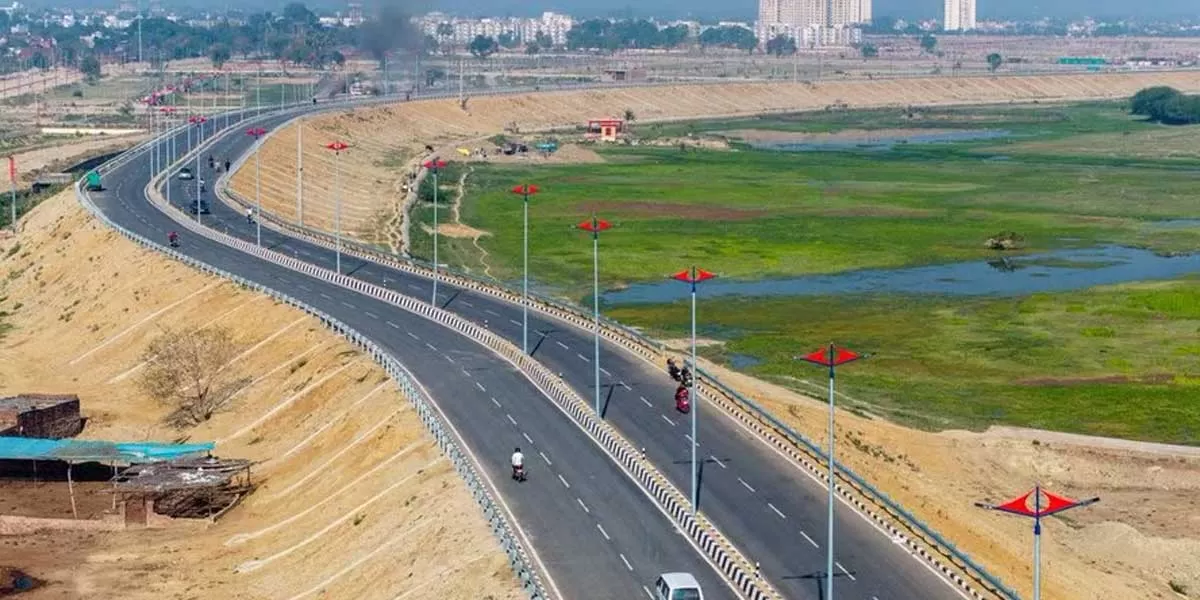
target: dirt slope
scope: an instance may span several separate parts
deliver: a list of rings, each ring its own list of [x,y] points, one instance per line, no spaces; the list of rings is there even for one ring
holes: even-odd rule
[[[363,240],[384,243],[399,240],[401,177],[414,169],[427,144],[439,150],[450,161],[460,156],[452,150],[462,142],[497,134],[512,125],[525,132],[549,128],[581,126],[590,118],[618,116],[631,109],[639,122],[821,109],[836,105],[863,107],[1045,101],[1128,97],[1138,90],[1153,85],[1170,85],[1189,92],[1200,91],[1200,72],[983,77],[952,77],[810,83],[732,83],[711,85],[559,92],[511,96],[470,98],[464,111],[454,99],[416,101],[305,119],[303,142],[305,224],[332,228],[335,183],[334,156],[324,145],[337,139],[352,145],[341,160],[342,229]],[[296,134],[294,124],[277,132],[263,145],[263,209],[288,218],[296,217]],[[232,187],[248,198],[254,194],[253,162],[234,175]]]
[[[52,583],[28,598],[349,598],[441,597],[515,599],[519,594],[506,560],[465,488],[385,374],[366,358],[303,314],[135,247],[87,216],[68,192],[47,201],[28,216],[21,236],[0,242],[0,305],[12,330],[0,334],[0,394],[29,391],[78,393],[90,421],[83,437],[122,440],[218,440],[218,455],[254,459],[259,490],[215,525],[186,524],[176,529],[106,533],[59,532],[0,539],[0,565],[18,568]],[[229,409],[192,431],[180,432],[161,425],[165,409],[142,395],[134,385],[142,350],[162,327],[192,329],[221,325],[231,327],[243,354],[229,367],[250,381]],[[66,493],[43,485],[42,493]]]

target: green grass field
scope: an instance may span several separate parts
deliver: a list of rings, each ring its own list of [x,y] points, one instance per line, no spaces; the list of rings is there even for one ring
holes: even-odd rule
[[[1179,149],[1182,130],[1132,120],[1118,104],[945,109],[912,116],[895,111],[839,112],[703,123],[635,126],[646,137],[754,128],[825,133],[842,129],[947,128],[1006,129],[1013,138],[934,145],[899,145],[889,152],[848,151],[795,153],[752,150],[738,144],[733,151],[688,151],[648,146],[601,148],[606,164],[476,166],[468,177],[463,222],[493,234],[481,240],[494,276],[511,281],[520,276],[521,201],[507,190],[516,182],[535,182],[544,188],[531,207],[531,273],[541,285],[577,300],[590,290],[591,246],[589,237],[574,226],[594,211],[617,226],[602,236],[601,276],[605,287],[657,279],[693,263],[728,277],[751,278],[904,266],[993,257],[984,240],[1001,231],[1014,231],[1025,238],[1021,252],[1114,243],[1172,252],[1194,250],[1200,243],[1200,228],[1157,228],[1151,221],[1195,217],[1200,161],[1183,152],[1153,153],[1159,137]],[[1189,339],[1200,330],[1200,281],[1189,280],[1009,299],[886,297],[782,298],[708,301],[700,308],[707,335],[728,341],[712,357],[719,360],[747,357],[761,361],[749,371],[802,389],[822,376],[789,357],[832,340],[877,356],[846,373],[843,389],[868,410],[925,428],[978,427],[1000,423],[1182,443],[1200,443],[1200,395],[1192,378],[1200,348]],[[608,308],[609,316],[665,335],[679,336],[688,316],[683,304]],[[468,241],[442,239],[440,260],[480,272],[480,254]],[[1130,151],[1095,152],[1097,140],[1124,142]],[[414,234],[414,254],[428,256],[429,238]],[[448,203],[454,185],[442,187]]]

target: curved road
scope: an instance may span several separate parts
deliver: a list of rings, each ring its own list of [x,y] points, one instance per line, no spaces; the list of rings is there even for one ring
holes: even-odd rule
[[[435,399],[516,518],[548,576],[547,590],[567,598],[633,599],[645,597],[659,572],[680,570],[695,573],[709,596],[725,600],[737,597],[714,570],[643,493],[570,419],[558,411],[521,373],[482,346],[439,325],[395,307],[253,257],[207,239],[190,237],[183,233],[181,251],[211,265],[285,292],[347,323],[396,356]],[[147,154],[105,175],[106,191],[90,193],[95,204],[115,222],[152,240],[165,240],[167,232],[181,227],[149,203],[143,193],[151,175]],[[508,460],[514,446],[520,446],[527,456],[529,479],[521,484],[511,481]],[[173,201],[195,190],[174,180]],[[225,211],[220,215],[235,226],[239,220]],[[244,142],[246,135],[229,135],[230,143]],[[216,180],[204,164],[206,182]],[[187,148],[182,133],[176,147]]]
[[[826,494],[820,483],[717,408],[705,402],[700,407],[699,443],[703,457],[700,508],[750,560],[760,562],[764,576],[789,598],[823,600],[825,553]],[[689,428],[685,419],[673,411],[672,394],[674,386],[661,369],[608,342],[602,342],[601,357],[605,418],[632,442],[646,449],[647,456],[681,491],[690,490]],[[923,563],[845,505],[839,502],[835,522],[837,534],[835,592],[838,598],[937,600],[963,597]],[[590,333],[530,312],[530,329],[534,356],[562,376],[584,399],[593,397],[592,337]],[[483,325],[521,345],[521,307],[441,283],[439,305]],[[431,280],[343,256],[343,272],[424,300],[431,295]],[[263,244],[331,269],[335,262],[333,251],[264,229]],[[204,223],[253,242],[256,233],[246,218],[208,196],[214,214],[204,216]],[[236,134],[219,142],[212,151],[216,156],[236,156],[251,147],[250,137]],[[372,312],[385,322],[409,318],[403,310],[391,307]],[[173,179],[172,200],[181,205],[188,199],[186,186]],[[339,318],[350,318],[357,310],[335,305],[330,312]],[[263,119],[263,127],[278,127],[287,117]],[[555,418],[554,411],[542,404],[543,418]]]

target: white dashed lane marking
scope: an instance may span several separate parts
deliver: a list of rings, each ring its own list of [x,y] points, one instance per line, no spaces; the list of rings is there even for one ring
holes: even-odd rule
[[[610,537],[604,529],[598,522],[596,525],[598,529],[605,539],[611,541]]]
[[[727,469],[727,466],[720,460],[714,456],[710,455],[710,459],[714,461],[719,466],[724,469]]]
[[[375,319],[379,319],[378,315],[375,314],[368,311],[364,311],[364,314],[370,318]]]
[[[841,562],[835,562],[835,564],[838,568],[840,570],[852,581],[856,581],[856,578],[839,563]]]
[[[390,321],[386,321],[387,325],[397,329],[400,329],[399,325],[395,323]]]
[[[742,485],[752,493],[756,490],[752,487],[746,482],[741,478],[739,476],[738,480]]]
[[[556,341],[556,344],[562,348],[565,349],[569,349],[569,347],[565,344],[559,341]]]
[[[501,407],[501,405],[495,397],[491,397],[491,400],[497,408]]]
[[[490,309],[485,309],[485,311],[484,312],[493,316],[501,316],[496,312]]]
[[[512,319],[510,319],[509,322],[515,325],[522,325],[522,322]]]
[[[665,415],[660,415],[663,419],[671,425],[673,426],[677,424]]]
[[[432,351],[437,351],[437,348],[431,344],[429,343],[425,343],[426,346]]]
[[[539,452],[539,454],[547,464],[548,465],[552,466],[553,464],[550,460],[543,452]]]
[[[563,485],[567,488],[569,489],[570,487],[569,483],[565,480],[561,474],[559,474],[558,477]]]
[[[642,402],[646,404],[646,406],[650,407],[654,406],[643,396],[639,397]]]
[[[591,362],[589,358],[586,357],[581,354],[577,353],[577,356],[582,360],[586,362]]]
[[[819,546],[805,531],[801,530],[800,532],[803,537],[815,548],[819,548]]]
[[[606,369],[602,367],[600,367],[599,370],[607,376],[611,377],[611,373]]]
[[[515,426],[517,423],[513,417],[509,414],[506,413],[506,416],[511,423]]]
[[[522,432],[523,437],[527,440],[528,443],[532,445],[533,441],[527,433]]]
[[[473,309],[474,305],[473,304],[465,300],[460,300],[460,304],[462,304],[468,307],[472,307]]]
[[[346,307],[352,309],[356,309],[355,305],[352,304],[344,301],[342,301],[341,304]]]
[[[486,388],[480,383],[477,380],[475,383],[476,385],[480,390],[481,391],[486,392]],[[494,397],[492,398],[493,402],[497,402],[496,401]],[[499,406],[498,402],[496,406]]]
[[[768,507],[773,511],[781,518],[785,519],[788,517],[777,508],[771,503],[768,503]]]
[[[590,514],[590,510],[582,500],[583,499],[577,498],[578,503],[585,512]]]
[[[624,555],[623,554],[619,554],[620,557],[622,561],[630,572],[634,571],[631,565]]]
[[[414,334],[411,332],[406,331],[407,336],[408,335],[415,340],[420,340],[420,338],[415,334]]]

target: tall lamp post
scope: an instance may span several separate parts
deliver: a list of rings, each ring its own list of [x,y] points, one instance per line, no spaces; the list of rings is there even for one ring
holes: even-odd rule
[[[593,214],[592,218],[579,224],[579,228],[592,233],[593,243],[594,306],[594,356],[595,410],[598,418],[602,418],[600,399],[601,392],[600,383],[600,341],[598,267],[598,242],[600,232],[612,228],[611,222],[599,219]]]
[[[201,219],[201,214],[202,204],[201,200],[203,187],[200,180],[201,170],[200,152],[197,152],[195,159],[196,166],[194,176],[197,191],[196,200],[196,217],[198,224]],[[197,148],[200,144],[203,124],[207,119],[201,115],[194,115],[189,118],[189,123],[196,125],[198,129],[197,142]]]
[[[837,348],[831,342],[829,346],[800,357],[801,360],[827,367],[829,371],[828,459],[828,497],[827,552],[826,589],[825,598],[833,599],[834,537],[835,472],[835,428],[834,424],[835,406],[835,370],[837,366],[857,360],[864,356],[843,348]]]
[[[693,266],[689,269],[676,273],[672,277],[677,280],[691,284],[691,361],[693,373],[690,383],[689,395],[691,399],[691,476],[692,484],[691,505],[693,518],[695,518],[698,506],[698,463],[697,459],[698,435],[697,428],[698,410],[700,402],[696,390],[699,377],[697,372],[698,366],[696,344],[696,312],[697,284],[716,277],[716,275]]]
[[[336,247],[336,272],[341,275],[341,224],[340,220],[341,206],[340,175],[340,153],[350,147],[346,143],[339,141],[335,141],[325,145],[326,148],[335,152],[335,225]]]
[[[433,181],[433,268],[434,273],[431,305],[437,306],[437,288],[439,276],[438,249],[438,178],[439,170],[447,166],[446,161],[434,158],[424,162],[423,167],[432,173]]]
[[[162,143],[164,147],[158,152],[161,158],[165,150],[166,157],[165,160],[160,158],[160,170],[165,169],[171,165],[174,161],[174,144],[175,134],[171,133]],[[169,132],[172,130],[171,121],[173,116],[177,109],[175,106],[163,106],[158,109],[165,117],[162,121],[162,126],[164,130]],[[168,184],[168,202],[169,204],[169,193],[170,187]]]
[[[262,244],[261,233],[261,196],[260,173],[260,140],[262,135],[266,133],[265,129],[261,127],[248,128],[246,134],[254,137],[255,141],[256,186],[255,191],[256,204],[255,213],[256,235],[256,243],[260,248]]]
[[[1040,547],[1041,527],[1040,522],[1042,518],[1077,507],[1081,507],[1096,503],[1101,499],[1097,497],[1084,500],[1076,500],[1051,493],[1038,486],[1021,496],[998,505],[976,502],[976,507],[1027,517],[1034,519],[1033,584],[1033,600],[1041,600]],[[1042,496],[1045,496],[1047,503],[1042,505]],[[1033,507],[1029,508],[1031,496]]]
[[[529,197],[538,193],[539,189],[536,185],[522,184],[513,187],[511,192],[522,195],[523,201],[523,260],[524,264],[523,273],[523,293],[522,297],[523,317],[523,353],[529,354],[528,339],[528,277],[529,271],[528,260],[529,256],[528,243],[529,238],[528,217]]]

